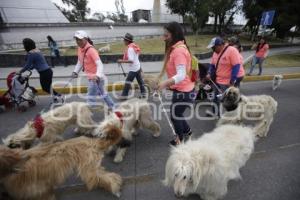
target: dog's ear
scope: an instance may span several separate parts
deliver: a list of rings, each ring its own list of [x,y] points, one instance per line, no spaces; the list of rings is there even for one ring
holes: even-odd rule
[[[122,133],[121,129],[115,126],[111,125],[107,125],[106,130],[106,134],[105,138],[108,140],[117,140],[121,138],[122,134]]]

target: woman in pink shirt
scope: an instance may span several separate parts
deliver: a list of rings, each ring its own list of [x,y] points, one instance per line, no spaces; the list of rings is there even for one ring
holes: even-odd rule
[[[191,54],[187,45],[183,32],[183,30],[179,23],[175,22],[171,22],[164,27],[165,55],[165,62],[160,77],[162,77],[163,73],[166,72],[168,79],[161,82],[158,86],[158,90],[162,90],[166,88],[170,88],[173,92],[172,99],[172,103],[170,109],[170,114],[172,123],[176,133],[176,135],[174,139],[170,141],[170,145],[178,145],[182,141],[192,135],[192,131],[184,118],[183,114],[187,108],[191,107],[195,95],[194,92],[194,88],[195,84],[191,81],[190,77],[191,67]]]
[[[252,64],[249,73],[246,75],[251,75],[257,63],[259,66],[259,71],[258,75],[261,75],[262,73],[262,64],[265,59],[267,56],[269,49],[269,45],[267,43],[265,38],[263,37],[262,36],[258,44],[253,47],[255,48],[251,48],[256,50],[256,51],[252,61]]]
[[[114,109],[114,102],[108,94],[105,89],[105,81],[106,77],[103,72],[103,65],[98,53],[96,49],[92,45],[88,36],[86,32],[82,30],[76,31],[74,37],[78,46],[78,52],[77,50],[78,57],[78,61],[72,74],[73,79],[78,77],[78,73],[82,70],[85,72],[88,79],[88,83],[87,102],[90,106],[97,106],[96,98],[98,95],[103,98],[109,109]]]

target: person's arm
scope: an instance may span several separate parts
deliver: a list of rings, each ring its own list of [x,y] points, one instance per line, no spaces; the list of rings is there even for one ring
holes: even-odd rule
[[[230,84],[233,85],[236,81],[237,77],[240,67],[242,61],[240,55],[240,54],[236,48],[231,48],[230,51],[230,62],[232,66],[231,73]]]
[[[232,84],[232,85],[236,82],[238,73],[240,69],[240,64],[237,64],[232,67],[231,76],[230,84]]]
[[[160,84],[158,89],[161,90],[165,88],[167,88],[175,84],[177,84],[184,80],[186,76],[186,66],[182,64],[176,66],[176,74],[172,77],[168,79],[165,81],[164,81]]]
[[[77,64],[76,64],[73,73],[72,71],[72,76],[73,78],[77,78],[79,73],[82,68],[82,66],[78,58]]]
[[[35,54],[30,54],[32,53],[28,54],[27,54],[26,58],[26,62],[22,69],[17,73],[21,73],[20,74],[27,70],[31,69],[33,65],[34,55]]]
[[[100,78],[103,77],[104,77],[104,71],[103,73],[104,69],[103,64],[101,60],[102,59],[98,59],[96,62],[97,69],[96,76]]]
[[[82,66],[78,58],[77,64],[76,64],[73,72],[77,73],[78,75],[79,73],[82,68]]]
[[[263,57],[266,58],[268,56],[269,52],[269,46],[267,43],[264,47],[265,52]]]
[[[121,63],[133,63],[135,55],[134,49],[130,47],[129,49],[128,47],[127,53],[128,55],[128,59],[127,60],[121,59],[120,59],[116,62]]]

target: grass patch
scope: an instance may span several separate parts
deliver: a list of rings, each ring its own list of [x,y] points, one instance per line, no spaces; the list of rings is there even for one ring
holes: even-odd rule
[[[141,48],[143,54],[160,54],[164,53],[165,44],[161,37],[155,37],[151,38],[138,40],[135,41]],[[189,35],[185,37],[192,53],[203,53],[208,51],[210,51],[206,48],[210,41],[216,35],[199,35],[197,36],[193,35]],[[101,53],[102,55],[109,54],[123,54],[123,52],[125,47],[122,40],[118,42],[114,42],[110,43],[111,51],[112,52],[106,53]],[[75,56],[77,53],[77,46],[74,46],[70,47],[60,48],[61,55],[70,56]],[[253,43],[254,42],[250,41],[248,36],[241,36],[240,39],[242,45],[252,45]],[[44,55],[50,55],[50,51],[47,47],[46,49],[41,49]],[[95,47],[97,50],[101,47],[105,46],[105,44],[96,44]],[[269,41],[272,43],[279,43],[281,42],[277,39],[273,39]],[[20,52],[18,53],[25,54],[25,52],[24,52]]]
[[[298,52],[294,54],[278,55],[276,55],[267,57],[263,64],[263,67],[271,68],[278,67],[300,67],[300,52]],[[248,69],[250,68],[250,63],[248,63],[244,66]]]
[[[164,53],[165,46],[165,42],[163,41],[161,37],[155,37],[153,38],[137,40],[134,42],[139,45],[141,49],[143,54],[159,54]],[[206,47],[214,36],[215,35],[201,35],[197,36],[186,36],[186,39],[188,44],[190,48],[193,53],[198,53],[207,52],[208,50]],[[111,51],[112,52],[106,53],[101,53],[102,55],[109,54],[123,54],[123,52],[125,48],[123,41],[118,41],[120,42],[116,42],[110,43]],[[76,55],[77,53],[77,47],[67,47],[65,48],[60,48],[61,55],[72,56]],[[50,50],[48,49],[41,49],[44,55],[50,55]],[[101,47],[105,46],[105,44],[96,44],[95,47],[97,50]]]

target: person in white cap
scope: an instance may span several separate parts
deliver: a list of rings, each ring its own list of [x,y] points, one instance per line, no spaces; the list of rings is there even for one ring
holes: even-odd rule
[[[87,103],[92,106],[96,106],[96,98],[99,94],[101,98],[103,98],[109,109],[113,109],[115,104],[105,89],[105,81],[106,77],[103,72],[103,64],[96,49],[92,46],[91,41],[87,33],[82,30],[78,30],[80,31],[76,31],[74,37],[78,46],[77,55],[78,53],[78,61],[72,74],[72,78],[77,78],[79,73],[81,69],[85,72],[88,80]]]

